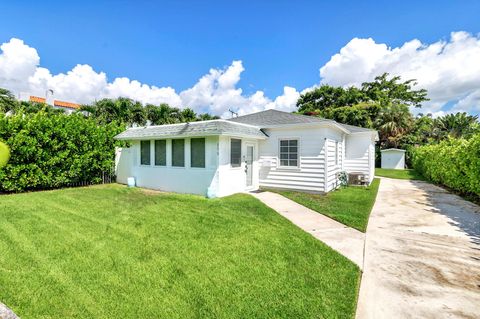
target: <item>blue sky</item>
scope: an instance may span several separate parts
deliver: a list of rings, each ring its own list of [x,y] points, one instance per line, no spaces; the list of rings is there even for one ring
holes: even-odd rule
[[[242,95],[251,95],[260,89],[271,101],[284,92],[284,86],[290,86],[300,91],[320,82],[319,69],[354,38],[371,38],[377,43],[384,43],[390,47],[398,47],[416,38],[426,45],[443,40],[449,42],[451,32],[464,31],[477,38],[480,31],[480,1],[386,1],[382,2],[350,1],[250,1],[242,3],[230,1],[131,1],[79,1],[74,3],[63,1],[5,1],[0,4],[0,43],[8,42],[12,38],[22,39],[27,46],[37,49],[41,66],[46,68],[53,74],[66,73],[78,64],[87,64],[97,72],[105,72],[109,82],[120,76],[158,87],[170,86],[179,92],[190,88],[212,68],[223,69],[236,60],[241,60],[244,71],[235,87],[244,89]]]

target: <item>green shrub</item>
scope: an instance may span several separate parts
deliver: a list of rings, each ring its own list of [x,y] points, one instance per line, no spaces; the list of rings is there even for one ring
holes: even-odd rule
[[[465,194],[472,194],[476,196],[480,196],[480,134],[477,134],[469,139],[457,139],[451,138],[436,144],[422,146],[418,147],[413,150],[413,164],[415,169],[428,179],[436,183],[441,184]]]
[[[0,192],[18,192],[27,190],[56,188],[83,182],[92,183],[101,182],[103,172],[111,172],[114,166],[115,150],[115,142],[112,138],[123,129],[116,122],[99,126],[95,120],[87,118],[80,114],[67,115],[63,114],[47,114],[43,112],[31,114],[19,114],[12,116],[6,116],[0,113],[0,138],[10,147],[11,155],[9,162],[4,168],[0,169]]]

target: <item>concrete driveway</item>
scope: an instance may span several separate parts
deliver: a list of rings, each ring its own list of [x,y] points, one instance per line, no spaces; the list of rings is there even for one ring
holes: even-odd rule
[[[377,199],[371,215],[366,235],[364,269],[356,318],[480,318],[480,207],[468,202],[433,185],[421,182],[382,178]]]

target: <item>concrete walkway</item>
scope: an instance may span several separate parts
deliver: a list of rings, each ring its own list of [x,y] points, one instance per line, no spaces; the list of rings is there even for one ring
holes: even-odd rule
[[[258,193],[250,193],[254,196],[302,229],[311,234],[358,265],[362,270],[363,266],[364,238],[366,236],[361,232],[355,229],[346,226],[326,216],[305,207],[293,201],[278,194],[270,192],[262,192]]]
[[[382,178],[377,199],[371,214],[366,235],[364,266],[357,311],[357,319],[374,318],[480,318],[480,207],[473,204],[428,183]]]

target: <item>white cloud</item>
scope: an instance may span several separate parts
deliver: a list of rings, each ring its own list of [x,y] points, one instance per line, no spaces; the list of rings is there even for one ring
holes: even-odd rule
[[[266,97],[262,91],[258,91],[251,95],[245,95],[241,88],[237,87],[244,69],[242,61],[233,61],[231,65],[223,69],[212,69],[190,88],[178,94],[172,87],[159,87],[147,85],[124,77],[116,78],[110,83],[105,72],[98,72],[88,65],[77,65],[70,71],[53,75],[48,69],[40,66],[40,57],[35,49],[27,45],[21,40],[14,38],[0,46],[0,87],[5,87],[17,93],[26,93],[34,95],[44,96],[47,89],[52,89],[54,93],[54,98],[79,103],[88,103],[106,97],[128,97],[142,102],[155,104],[166,103],[176,107],[190,107],[199,112],[206,112],[227,117],[229,108],[235,110],[242,114],[273,108],[291,111],[295,109],[295,104],[299,94],[294,88],[285,87],[283,95],[279,96],[273,101]]]
[[[88,65],[77,65],[66,73],[53,74],[46,68],[40,66],[40,58],[35,48],[28,46],[21,40],[13,38],[0,46],[0,87],[5,87],[17,93],[23,92],[43,96],[47,89],[53,89],[55,93],[54,98],[80,103],[88,103],[100,98],[125,96],[146,103],[166,103],[178,107],[190,107],[199,112],[206,112],[227,117],[231,108],[241,115],[272,108],[288,111],[293,111],[299,95],[319,86],[315,84],[300,91],[290,86],[284,86],[282,95],[271,99],[262,91],[257,91],[252,94],[245,94],[238,85],[242,74],[245,70],[242,61],[234,61],[224,68],[212,68],[190,88],[180,92],[171,87],[156,87],[123,77],[117,78],[110,81],[104,72],[98,72]],[[426,44],[416,39],[406,42],[401,46],[392,48],[385,44],[376,42],[370,38],[366,39],[354,38],[349,42],[320,69],[320,83],[340,86],[359,85],[385,72],[407,79],[415,78],[418,82],[418,88],[428,89],[430,99],[419,112],[438,114],[455,111],[480,112],[480,36],[462,32],[453,32],[449,39]]]
[[[385,72],[395,75],[400,75],[404,79],[417,79],[419,88],[424,88],[428,90],[430,100],[420,112],[439,112],[448,101],[457,101],[463,97],[470,96],[478,96],[480,92],[480,37],[464,32],[452,32],[449,41],[440,41],[430,44],[423,44],[417,39],[406,42],[402,46],[393,48],[381,43],[376,43],[372,38],[364,39],[354,38],[327,62],[320,70],[321,82],[329,84],[342,86],[359,85],[363,82],[372,80],[376,76]],[[478,99],[470,98],[465,98],[461,104],[462,110],[473,111],[476,105],[478,112]]]

